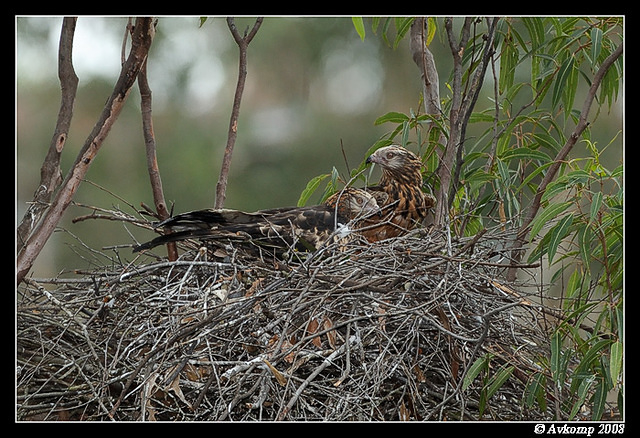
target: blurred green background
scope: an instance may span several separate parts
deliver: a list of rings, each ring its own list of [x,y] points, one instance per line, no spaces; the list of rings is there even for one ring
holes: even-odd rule
[[[251,210],[295,204],[309,179],[319,174],[330,172],[334,165],[343,176],[349,174],[341,148],[342,142],[349,166],[356,167],[364,158],[365,151],[395,126],[374,126],[375,119],[391,110],[408,113],[420,106],[421,81],[405,38],[395,50],[370,31],[362,42],[349,17],[267,17],[250,45],[248,55],[248,73],[224,207]],[[200,17],[160,17],[148,64],[149,83],[153,92],[153,118],[160,170],[167,203],[175,202],[175,213],[212,206],[226,140],[231,107],[237,79],[238,50],[223,18],[210,18],[200,27]],[[16,22],[16,221],[20,221],[39,181],[39,171],[53,133],[60,101],[59,83],[57,77],[57,49],[62,19],[53,17],[17,17]],[[63,153],[62,170],[66,173],[95,123],[119,73],[122,41],[127,18],[80,17],[77,24],[73,60],[80,81],[70,134]],[[129,232],[142,242],[155,234],[116,222],[92,220],[71,224],[72,219],[91,211],[72,205],[33,267],[32,276],[40,277],[54,276],[67,269],[89,269],[109,262],[87,248],[93,248],[125,261],[133,258],[130,249],[100,250],[104,247],[134,242]],[[135,85],[123,111],[103,145],[86,178],[137,207],[142,202],[153,205],[146,166],[138,89]],[[85,182],[74,197],[77,202],[105,208],[116,206],[131,212],[119,199]],[[451,60],[447,45],[437,37],[431,45],[440,73],[441,93],[445,93]],[[611,113],[598,116],[611,119],[602,136],[605,145],[621,128],[621,106],[615,105]],[[622,158],[621,135],[609,159],[618,164]],[[236,25],[241,31],[253,25],[253,18],[236,18]],[[486,95],[478,105],[479,109],[490,105]],[[310,201],[319,201],[321,190]]]

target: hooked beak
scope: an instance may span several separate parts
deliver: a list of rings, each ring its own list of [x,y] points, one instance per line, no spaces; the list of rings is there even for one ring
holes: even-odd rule
[[[382,210],[376,203],[376,206],[375,207],[371,206],[373,208],[368,209],[369,211],[368,215],[371,217],[375,217],[382,218],[383,214]]]
[[[382,158],[378,155],[374,153],[367,157],[367,158],[365,161],[366,164],[374,163],[379,164],[383,164],[384,159]]]

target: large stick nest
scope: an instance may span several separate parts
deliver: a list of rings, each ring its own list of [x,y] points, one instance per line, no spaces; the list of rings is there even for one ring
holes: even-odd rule
[[[522,401],[527,383],[545,352],[545,336],[539,328],[540,307],[531,304],[517,285],[507,285],[501,278],[508,263],[503,249],[509,237],[502,232],[453,241],[444,233],[419,230],[409,235],[374,244],[330,245],[312,254],[289,252],[277,259],[265,251],[245,251],[245,244],[230,242],[205,250],[192,241],[184,247],[182,258],[175,262],[143,257],[149,263],[128,263],[51,279],[29,279],[18,289],[17,328],[17,420],[332,420],[550,420],[550,414]],[[486,401],[487,382],[502,370],[510,378]],[[467,382],[470,366],[480,357],[490,357],[488,368]]]

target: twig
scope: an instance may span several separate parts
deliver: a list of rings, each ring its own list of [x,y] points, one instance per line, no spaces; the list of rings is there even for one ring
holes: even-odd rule
[[[336,350],[327,357],[323,361],[302,383],[298,388],[287,404],[277,417],[278,421],[282,421],[286,417],[293,406],[307,387],[324,369],[333,364],[333,361],[339,356],[343,354],[350,344],[356,343],[359,339],[358,337],[354,335],[349,338],[340,348]]]
[[[228,137],[223,158],[220,174],[216,187],[215,208],[223,208],[226,197],[226,188],[233,150],[237,136],[238,123],[241,100],[244,89],[247,72],[247,52],[248,46],[262,24],[263,18],[261,17],[257,18],[251,31],[243,36],[241,36],[235,25],[234,17],[227,17],[227,24],[239,49],[239,68],[238,77],[228,132]]]
[[[165,220],[170,216],[165,201],[157,158],[152,116],[152,92],[149,85],[147,77],[147,60],[145,60],[138,76],[138,82],[141,99],[141,109],[147,161],[147,167],[151,185],[154,203],[159,220]],[[167,245],[168,257],[171,262],[178,259],[177,247],[175,242],[169,242]]]
[[[435,62],[433,55],[427,46],[425,31],[427,27],[427,21],[425,17],[417,17],[411,25],[410,34],[410,49],[414,63],[418,66],[422,80],[424,105],[426,114],[431,116],[436,119],[441,119],[444,115],[442,111],[440,103],[439,82],[439,77]],[[442,218],[440,212],[433,215],[429,215],[426,221],[426,225],[430,225],[434,224],[438,225],[442,225]],[[437,206],[444,204],[444,199],[441,195],[446,195],[446,191],[438,191],[436,194]],[[447,143],[445,132],[440,132],[438,143],[443,144]],[[429,124],[429,130],[434,129],[435,123]],[[436,212],[441,209],[436,206]],[[443,156],[438,157],[442,160]]]
[[[439,411],[441,407],[451,400],[461,391],[465,376],[469,370],[478,352],[486,338],[489,331],[489,323],[492,316],[499,313],[521,304],[519,301],[514,303],[510,303],[488,312],[482,316],[483,326],[483,330],[478,339],[471,341],[475,344],[473,350],[469,356],[467,361],[467,365],[459,379],[458,385],[456,387],[453,392],[443,399],[441,403],[434,407],[429,415],[426,419],[435,414]],[[454,335],[451,332],[450,335]],[[441,330],[446,331],[441,328]]]
[[[468,82],[469,89],[465,91],[465,96],[462,102],[460,110],[461,115],[460,132],[460,142],[457,148],[456,159],[454,174],[449,193],[449,204],[448,209],[451,209],[455,195],[458,190],[460,183],[460,175],[464,161],[463,152],[463,144],[466,139],[466,131],[468,123],[480,93],[482,85],[488,66],[492,60],[495,49],[493,48],[496,31],[496,27],[499,20],[496,16],[492,18],[487,18],[487,32],[485,36],[485,41],[480,64],[475,70],[473,77]]]
[[[233,255],[223,263],[200,260],[205,254],[198,250],[185,252],[177,262],[139,264],[145,257],[120,265],[76,272],[71,278],[28,280],[17,290],[18,371],[19,419],[31,419],[44,410],[45,418],[74,419],[82,418],[132,420],[143,412],[160,421],[253,420],[398,420],[401,405],[403,418],[474,418],[483,383],[477,380],[461,391],[461,377],[479,355],[494,352],[492,367],[517,365],[537,374],[536,358],[548,354],[546,331],[536,321],[546,313],[522,287],[505,283],[500,274],[505,268],[492,263],[497,248],[502,249],[513,233],[501,233],[498,227],[475,238],[448,240],[444,232],[414,233],[376,245],[334,243],[310,256],[301,252],[287,261],[268,258],[266,247],[258,254],[245,251],[250,244],[234,242]],[[500,396],[486,401],[497,419],[550,419],[554,413],[516,404],[503,407],[502,400],[521,396],[529,380],[517,378],[500,388]],[[546,394],[554,394],[551,379]],[[473,245],[473,255],[464,257]]]

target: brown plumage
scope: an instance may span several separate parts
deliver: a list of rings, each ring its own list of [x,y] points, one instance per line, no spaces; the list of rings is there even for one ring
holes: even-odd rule
[[[191,239],[219,239],[227,237],[246,238],[255,244],[283,248],[295,247],[301,250],[315,250],[330,238],[342,238],[356,229],[358,224],[368,216],[381,214],[374,196],[363,190],[349,187],[329,197],[322,205],[303,207],[288,207],[263,210],[250,213],[226,209],[210,209],[194,211],[177,215],[154,225],[155,229],[164,229],[172,231],[134,248],[134,252],[145,250],[170,242]]]
[[[382,175],[378,186],[368,188],[375,197],[383,213],[378,226],[374,226],[375,220],[368,221],[369,227],[361,233],[371,242],[401,235],[421,224],[429,211],[435,204],[435,198],[422,191],[423,180],[421,172],[422,162],[416,155],[404,148],[394,145],[377,149],[365,162],[378,164],[382,170]]]

